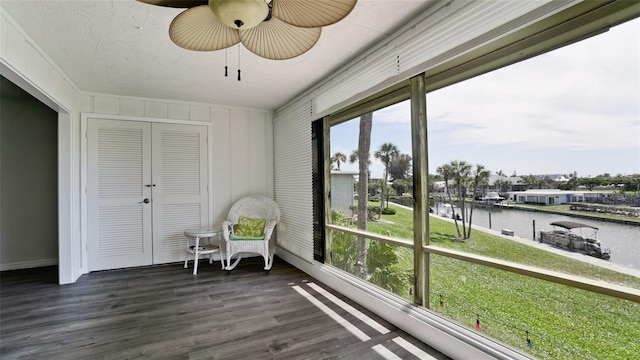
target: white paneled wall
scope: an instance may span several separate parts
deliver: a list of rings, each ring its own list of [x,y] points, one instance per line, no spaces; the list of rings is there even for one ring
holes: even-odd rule
[[[230,112],[230,119],[232,119],[230,126],[230,153],[229,162],[236,165],[235,171],[230,172],[231,182],[232,185],[229,192],[232,198],[237,199],[250,194],[251,178],[251,164],[250,123],[249,114],[240,110],[232,109]],[[248,146],[238,147],[234,147],[233,144],[244,143]]]
[[[220,224],[225,220],[229,207],[228,205],[233,201],[233,196],[232,191],[219,191],[219,189],[232,189],[233,186],[231,172],[227,171],[230,167],[232,156],[231,127],[232,129],[230,109],[215,108],[211,116],[217,120],[212,123],[212,133],[215,134],[215,141],[209,144],[212,149],[212,168],[210,172],[213,178],[213,191],[210,192],[212,200],[213,220],[214,224]]]
[[[209,148],[210,222],[212,226],[219,226],[226,217],[228,210],[234,202],[242,197],[250,195],[260,195],[273,197],[273,144],[272,113],[269,111],[193,103],[166,101],[155,99],[134,98],[100,94],[89,95],[83,111],[95,114],[117,115],[119,119],[125,119],[145,121],[183,123],[201,123],[209,126]]]
[[[233,108],[228,110],[213,109],[213,124],[213,178],[214,224],[220,224],[225,219],[231,205],[242,197],[252,195],[258,195],[273,197],[273,146],[272,113],[266,112]]]
[[[154,99],[150,99],[126,97],[120,97],[112,95],[96,94],[91,94],[84,106],[83,111],[92,113],[161,119],[198,121],[211,122],[214,118],[212,115],[214,106],[205,104],[165,101]]]

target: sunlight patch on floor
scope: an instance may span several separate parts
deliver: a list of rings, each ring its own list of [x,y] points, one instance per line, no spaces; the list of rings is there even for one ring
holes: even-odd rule
[[[372,349],[386,360],[401,360],[401,358],[388,349],[379,343],[378,345],[373,346]]]
[[[429,360],[434,359],[432,360],[436,360],[437,359],[404,339],[400,337],[397,337],[393,339],[394,342],[409,352],[421,359]]]
[[[356,309],[319,286],[313,283],[308,283],[308,287],[309,286],[316,291],[335,304],[339,306],[354,316],[382,334],[386,334],[391,331],[377,322]]]
[[[306,284],[317,293],[367,325],[381,334],[388,334],[390,330],[365,314],[345,302],[313,282],[310,282]],[[354,335],[364,342],[371,340],[371,338],[353,324],[337,313],[319,300],[313,295],[297,285],[292,285],[293,289]],[[420,359],[431,360],[436,360],[436,358],[401,337],[396,337],[391,340],[385,340],[391,344],[391,341],[411,354]],[[402,358],[380,343],[372,346],[374,351],[386,360],[397,360]]]
[[[345,328],[362,341],[366,341],[371,338],[363,332],[348,321],[325,305],[303,289],[296,285],[296,286],[291,287],[330,317]]]

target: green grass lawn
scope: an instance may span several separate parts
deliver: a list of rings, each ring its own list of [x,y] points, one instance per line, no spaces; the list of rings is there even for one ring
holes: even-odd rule
[[[431,255],[430,300],[431,309],[457,322],[473,329],[476,322],[476,316],[480,316],[481,330],[474,330],[541,358],[551,359],[628,359],[636,357],[640,350],[640,304],[469,263],[440,256]],[[472,231],[472,239],[464,241],[457,239],[454,224],[436,217],[430,217],[430,240],[433,245],[597,279],[640,289],[640,278],[612,271],[476,230]],[[367,227],[369,231],[402,238],[412,238],[413,211],[391,205],[398,212],[394,215],[382,215],[383,222],[370,222]],[[402,258],[412,256],[410,250],[403,249],[399,252]],[[527,330],[531,341],[531,349],[527,345]],[[407,263],[413,259],[402,259]]]
[[[393,203],[388,206],[396,210],[396,215],[382,215],[382,222],[369,222],[367,225],[369,231],[389,236],[408,239],[413,239],[413,211],[411,210],[396,206]],[[370,202],[369,205],[380,206],[380,203],[376,203]]]

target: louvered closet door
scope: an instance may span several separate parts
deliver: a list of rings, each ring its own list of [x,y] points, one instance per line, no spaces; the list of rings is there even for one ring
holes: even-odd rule
[[[152,221],[151,187],[144,186],[151,183],[151,124],[142,122],[88,119],[88,171],[87,175],[88,217],[88,267],[90,271],[145,265],[152,264]]]
[[[152,128],[153,136],[153,159],[152,163],[153,193],[153,260],[154,264],[180,261],[184,261],[185,251],[185,238],[183,234],[185,229],[198,228],[208,223],[207,158],[207,127],[199,126],[154,123]]]

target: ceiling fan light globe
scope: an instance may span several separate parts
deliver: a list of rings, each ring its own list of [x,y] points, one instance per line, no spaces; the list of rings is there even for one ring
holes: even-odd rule
[[[227,26],[236,29],[250,29],[260,24],[268,16],[269,10],[267,3],[263,0],[209,0],[209,6],[218,19]]]

